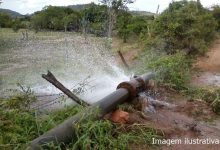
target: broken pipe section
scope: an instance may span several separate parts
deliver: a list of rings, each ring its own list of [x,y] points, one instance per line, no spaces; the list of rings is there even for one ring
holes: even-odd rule
[[[92,117],[98,118],[104,115],[114,109],[117,105],[122,103],[129,99],[132,99],[137,96],[139,92],[142,92],[146,90],[149,85],[149,80],[153,78],[155,74],[151,73],[149,73],[141,76],[132,78],[130,81],[120,83],[117,88],[117,90],[102,99],[91,106],[90,106],[86,108],[82,111],[74,116],[71,117],[56,127],[50,130],[32,141],[30,145],[27,149],[30,150],[38,150],[44,148],[48,143],[52,143],[56,145],[58,145],[62,143],[68,143],[72,141],[76,138],[74,126],[74,124],[76,124],[83,121],[86,121],[86,118],[91,116],[91,114],[95,115]],[[99,109],[99,113],[95,113],[93,112],[98,109]]]

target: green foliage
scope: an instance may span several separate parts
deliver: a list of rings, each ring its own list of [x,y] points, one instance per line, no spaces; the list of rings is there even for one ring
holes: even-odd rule
[[[79,12],[77,12],[71,9],[72,8],[59,7],[53,6],[49,6],[47,7],[46,7],[41,11],[34,14],[31,19],[31,26],[37,31],[39,31],[41,29],[60,30],[67,30],[67,28],[71,28],[70,27],[76,30],[78,30],[79,26],[79,20],[80,16]]]
[[[185,53],[181,52],[177,52],[176,54],[172,55],[163,55],[153,59],[147,64],[146,64],[149,69],[153,70],[157,73],[157,77],[158,81],[164,83],[169,86],[176,89],[184,89],[186,85],[186,83],[189,79],[189,73],[190,63],[189,59],[185,58],[187,57]]]
[[[212,15],[209,10],[204,9],[199,2],[189,1],[180,1],[171,3],[168,9],[165,10],[161,15],[156,18],[154,25],[154,30],[155,34],[161,37],[165,42],[167,44],[165,49],[167,53],[174,53],[178,50],[185,50],[189,52],[189,53],[202,54],[206,51],[208,44],[213,40],[216,27],[217,23]]]
[[[132,16],[130,12],[124,11],[120,11],[118,14],[117,18],[116,27],[118,35],[122,38],[125,43],[126,43],[128,38],[132,36],[134,36],[138,38],[141,38],[146,37],[146,33],[147,35],[149,31],[148,30],[153,18],[152,17],[144,16]]]
[[[33,114],[31,114],[28,112],[21,112],[18,110],[7,110],[0,108],[0,133],[1,131],[0,140],[0,149],[19,148],[21,149],[22,145],[25,144],[32,139],[37,136],[37,128],[35,119]]]
[[[17,89],[17,94],[12,96],[9,99],[11,100],[2,100],[1,105],[4,109],[17,109],[23,111],[21,110],[25,111],[29,111],[30,109],[30,105],[34,102],[36,101],[36,97],[34,96],[34,92],[28,87],[26,87],[18,83],[17,84],[17,85],[19,89],[18,91]]]
[[[15,19],[14,21],[13,19],[12,28],[15,33],[16,32],[21,28],[21,21],[19,19]]]
[[[79,112],[83,108],[79,107],[67,107],[63,110],[56,111],[51,113],[47,116],[38,116],[37,112],[29,109],[24,109],[21,104],[26,104],[25,100],[26,96],[19,98],[21,103],[14,103],[14,98],[5,99],[1,99],[0,104],[0,145],[0,149],[25,149],[31,140],[41,135],[58,124],[62,122],[67,118],[74,115]],[[150,145],[152,142],[152,138],[160,138],[156,135],[156,131],[148,126],[135,124],[133,125],[124,125],[124,126],[112,124],[110,121],[104,120],[99,120],[95,121],[93,116],[97,113],[92,110],[90,114],[86,114],[87,117],[78,123],[73,126],[76,130],[76,134],[77,138],[73,140],[71,144],[65,145],[56,146],[52,143],[48,144],[50,149],[60,149],[64,146],[69,149],[77,150],[78,149],[105,149],[109,150],[114,149],[129,149],[129,144],[135,144]],[[24,98],[24,100],[20,99]]]
[[[82,31],[86,33],[94,34],[98,36],[105,36],[109,27],[109,21],[112,21],[113,27],[116,24],[117,27],[112,29],[116,29],[118,31],[118,35],[126,42],[131,32],[132,34],[138,35],[146,33],[146,27],[147,21],[146,17],[142,17],[138,16],[134,17],[127,11],[125,11],[127,3],[132,3],[132,1],[102,1],[103,5],[97,5],[93,3],[86,5],[86,7],[78,12],[71,9],[70,8],[50,6],[46,7],[41,11],[34,14],[31,18],[31,26],[36,32],[42,29],[56,30],[73,31],[71,30],[78,31]],[[111,11],[107,6],[111,5]],[[116,16],[116,20],[114,19]]]
[[[99,120],[97,121],[89,121],[85,123],[81,123],[76,125],[77,133],[77,138],[76,143],[70,146],[73,149],[90,149],[105,150],[103,149],[109,150],[116,149],[125,150],[129,149],[129,144],[136,144],[149,145],[152,143],[152,139],[153,137],[157,137],[158,138],[160,136],[156,136],[156,131],[151,128],[148,127],[143,125],[141,126],[138,125],[122,126],[115,125],[110,122],[107,120]]]
[[[67,31],[68,27],[76,30],[80,27],[78,27],[79,21],[79,14],[77,13],[71,13],[73,14],[66,15],[62,20],[62,21],[64,25],[65,31]]]
[[[148,18],[141,16],[135,16],[131,18],[133,19],[132,20],[130,25],[129,26],[130,30],[135,34],[139,36],[141,33],[144,34],[148,33],[147,32],[148,24],[149,24],[148,20],[149,22]]]
[[[132,15],[129,13],[125,11],[123,12],[119,15],[117,19],[117,23],[118,35],[122,38],[124,43],[126,43],[129,35],[131,32],[131,28],[130,30],[129,25],[131,21]]]
[[[38,116],[37,112],[34,111],[30,109],[30,106],[31,102],[35,101],[36,99],[33,94],[30,90],[25,91],[27,92],[23,92],[18,95],[12,97],[7,99],[0,99],[0,149],[25,149],[30,141],[52,128],[63,121],[67,118],[71,116],[76,114],[80,109],[79,107],[67,107],[66,109],[58,111],[51,113],[47,116],[42,117]]]
[[[220,89],[218,88],[199,88],[191,87],[186,90],[186,94],[191,96],[193,100],[194,99],[198,99],[203,100],[209,103],[215,113],[220,114]]]
[[[79,110],[79,108],[75,107],[67,107],[65,110],[59,111],[52,113],[48,116],[45,118],[41,118],[37,116],[35,112],[29,111],[25,111],[17,109],[6,109],[0,108],[0,133],[1,131],[0,140],[0,149],[14,149],[16,148],[21,149],[25,149],[25,148],[30,141],[49,130],[69,117],[76,114]]]
[[[212,13],[214,17],[218,23],[218,25],[217,30],[220,31],[220,6],[218,5],[216,5],[212,7],[213,11],[212,9]]]
[[[9,27],[11,27],[12,23],[12,19],[8,14],[4,13],[1,13],[0,11],[0,27],[4,28]]]
[[[0,12],[0,27],[5,28],[11,28],[16,32],[21,28],[28,28],[29,26],[29,19],[26,15],[24,18],[12,18],[9,14]]]
[[[103,5],[97,5],[93,3],[91,3],[89,7],[83,10],[82,9],[81,15],[82,13],[82,19],[81,23],[83,27],[87,28],[87,32],[90,33],[100,36],[104,36],[106,34],[107,24],[108,13],[107,12],[107,7]]]

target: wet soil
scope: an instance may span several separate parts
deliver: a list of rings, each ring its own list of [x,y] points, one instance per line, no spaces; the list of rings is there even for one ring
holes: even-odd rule
[[[185,142],[185,139],[205,139],[209,138],[214,140],[216,139],[220,140],[220,116],[216,115],[213,111],[209,104],[203,101],[195,100],[193,101],[180,93],[173,91],[169,90],[166,88],[161,88],[156,90],[161,94],[156,96],[156,100],[164,101],[177,106],[171,109],[161,108],[157,108],[155,113],[149,114],[145,114],[143,117],[143,112],[139,111],[135,111],[129,112],[129,118],[127,122],[129,124],[144,124],[157,130],[159,134],[163,135],[163,139],[179,139],[183,142],[181,144],[165,145],[161,144],[154,146],[154,145],[149,147],[145,145],[131,145],[132,149],[139,150],[147,149],[170,150],[220,150],[220,144],[190,144]],[[209,51],[206,55],[207,56],[199,57],[194,65],[194,69],[196,72],[192,78],[191,83],[196,86],[203,87],[203,86],[214,87],[220,87],[220,39],[215,41],[215,42]],[[113,41],[114,47],[119,47],[128,63],[134,63],[135,58],[137,53],[140,52],[131,46],[129,51],[123,51],[123,48],[127,45],[122,45],[118,42]]]
[[[220,87],[220,39],[219,39],[215,41],[213,45],[210,49],[206,56],[200,57],[199,57],[194,65],[194,68],[199,71],[193,76],[192,80],[192,84],[198,86],[209,86]]]
[[[155,145],[152,145],[153,147],[147,149],[170,150],[219,150],[219,144],[190,144],[184,141],[187,139],[205,139],[209,138],[214,140],[216,139],[220,140],[220,117],[215,114],[212,110],[208,103],[201,101],[192,101],[188,99],[183,95],[174,91],[170,91],[164,88],[160,88],[159,90],[161,94],[156,96],[155,99],[169,103],[175,105],[175,107],[169,109],[161,107],[156,107],[156,113],[144,113],[140,111],[133,111],[129,112],[129,118],[127,122],[129,124],[144,124],[148,126],[157,130],[159,135],[163,135],[162,139],[176,139],[181,140],[182,144],[174,144],[168,145],[164,144],[160,144],[155,147]],[[137,146],[131,148],[133,149],[146,149],[145,145]]]

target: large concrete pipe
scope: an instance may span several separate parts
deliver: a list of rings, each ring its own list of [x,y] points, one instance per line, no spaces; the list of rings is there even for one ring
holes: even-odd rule
[[[94,104],[94,105],[90,106],[86,108],[81,112],[72,117],[71,117],[56,127],[50,130],[32,141],[28,149],[35,150],[41,149],[43,147],[47,144],[52,142],[56,145],[60,144],[61,143],[67,143],[74,139],[75,137],[75,133],[74,124],[78,123],[81,121],[86,121],[87,116],[88,117],[92,115],[90,114],[94,113],[94,110],[98,108],[99,109],[99,113],[97,114],[93,114],[97,116],[92,116],[97,118],[100,117],[114,109],[119,104],[124,102],[129,99],[132,99],[137,96],[138,93],[143,91],[146,90],[149,83],[149,81],[154,75],[153,73],[149,73],[138,77],[133,78],[129,81],[120,83],[118,86],[116,91],[110,94]]]

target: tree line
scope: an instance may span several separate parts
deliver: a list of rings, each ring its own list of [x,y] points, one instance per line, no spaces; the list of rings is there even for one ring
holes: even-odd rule
[[[79,10],[75,10],[69,7],[48,6],[44,7],[41,11],[36,12],[30,16],[26,16],[22,18],[13,18],[5,13],[0,13],[0,27],[5,28],[13,28],[14,32],[21,28],[26,28],[33,29],[37,32],[42,30],[65,31],[85,32],[99,36],[111,36],[112,33],[109,33],[113,30],[116,30],[119,36],[123,38],[126,43],[128,35],[132,32],[138,35],[145,28],[147,24],[149,19],[152,20],[153,16],[147,17],[137,16],[133,16],[127,9],[126,4],[134,2],[131,0],[101,0],[101,4],[97,5],[97,4],[92,3],[88,5],[83,9]]]
[[[30,16],[26,16],[22,18],[13,18],[4,13],[0,13],[0,26],[4,28],[13,28],[14,32],[21,28],[26,28],[33,29],[37,32],[42,30],[65,31],[83,32],[97,35],[98,36],[111,36],[115,34],[122,38],[125,43],[128,39],[130,37],[136,36],[143,39],[147,39],[157,37],[162,39],[166,44],[167,53],[172,53],[179,49],[185,49],[190,52],[201,50],[202,44],[204,46],[202,49],[206,49],[205,48],[205,43],[211,41],[213,34],[216,30],[220,31],[220,6],[214,6],[210,9],[204,8],[199,1],[191,1],[189,2],[185,0],[170,3],[169,7],[160,14],[153,16],[154,15],[143,16],[133,15],[129,10],[128,12],[127,4],[134,2],[133,0],[100,0],[101,4],[99,5],[92,3],[83,9],[75,10],[69,7],[47,6],[40,11],[36,12]]]

